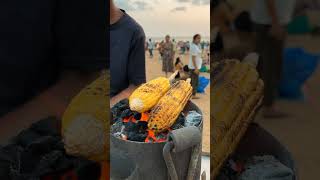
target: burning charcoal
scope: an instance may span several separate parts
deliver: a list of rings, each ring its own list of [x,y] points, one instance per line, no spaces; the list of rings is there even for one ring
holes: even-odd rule
[[[120,101],[111,108],[111,112],[114,116],[119,117],[124,110],[129,109],[129,103],[128,99],[125,99]]]
[[[162,141],[166,141],[167,139],[167,133],[160,133],[156,135],[157,141],[162,142]]]
[[[146,131],[148,127],[148,123],[144,121],[137,121],[137,125],[140,131]]]
[[[147,134],[148,133],[140,134],[142,133],[129,132],[128,135],[128,140],[133,141],[144,142],[145,138],[146,140]]]
[[[122,123],[122,118],[116,117],[114,118],[112,118],[112,120],[111,124],[114,124],[119,122]]]
[[[199,123],[200,125],[202,119],[202,115],[198,113],[195,111],[189,111],[188,115],[186,117],[185,124],[184,122],[185,127],[194,126],[199,126]]]
[[[129,107],[129,100],[128,99],[124,99],[120,101],[117,103],[123,107],[125,106],[128,107]]]
[[[171,129],[175,130],[178,129],[183,128],[185,123],[185,117],[181,112],[178,118],[175,123],[171,126]]]
[[[127,109],[123,111],[120,116],[122,118],[129,117],[134,113],[129,109]]]
[[[120,121],[118,121],[112,125],[110,129],[112,131],[110,132],[114,134],[120,132],[121,132],[122,128],[123,127],[124,127],[123,123]]]
[[[139,120],[141,119],[141,113],[137,112],[134,112],[133,115],[134,119]]]
[[[126,122],[128,123],[124,123],[126,133],[127,132],[138,132],[139,130],[137,123],[131,122]]]

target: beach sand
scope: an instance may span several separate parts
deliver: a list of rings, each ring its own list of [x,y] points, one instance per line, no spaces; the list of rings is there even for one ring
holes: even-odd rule
[[[205,90],[205,92],[197,95],[201,98],[192,100],[202,111],[204,117],[203,134],[203,143],[202,150],[204,154],[209,154],[210,152],[210,83]],[[162,63],[159,59],[159,54],[157,50],[154,50],[154,57],[151,59],[149,55],[148,51],[146,51],[146,71],[147,79],[148,81],[157,77],[161,76],[165,76],[165,74],[162,70]],[[189,55],[187,54],[183,55],[179,55],[177,52],[175,58],[179,56],[180,57],[184,64],[188,64],[189,59]],[[210,79],[210,74],[208,73],[201,73],[200,76],[203,76]]]

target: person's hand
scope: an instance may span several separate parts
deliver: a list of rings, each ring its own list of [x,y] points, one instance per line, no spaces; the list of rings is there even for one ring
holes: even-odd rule
[[[270,30],[270,33],[274,38],[279,39],[283,39],[283,38],[285,35],[285,30],[280,24],[276,23],[274,24],[273,24]]]
[[[199,69],[195,69],[194,72],[195,74],[199,75],[200,71],[199,73]]]

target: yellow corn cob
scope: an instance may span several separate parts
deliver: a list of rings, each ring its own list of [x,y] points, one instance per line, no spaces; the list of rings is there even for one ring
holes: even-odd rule
[[[164,96],[160,98],[159,102],[152,108],[148,122],[148,128],[152,130],[156,133],[158,133],[166,130],[172,126],[175,122],[181,112],[190,98],[192,94],[192,88],[190,84],[190,79],[185,80],[187,81],[181,80],[176,82],[171,88]]]
[[[213,168],[211,170],[213,177],[214,177],[218,174],[220,169],[224,162],[235,149],[246,130],[254,115],[257,108],[260,104],[263,94],[263,83],[254,67],[257,63],[255,60],[251,61],[241,62],[237,60],[225,60],[214,65],[212,73],[213,77],[212,83],[213,87],[211,90],[211,108],[212,130],[211,143]]]
[[[177,72],[175,72],[169,79],[164,77],[160,77],[152,80],[144,84],[139,87],[133,92],[129,98],[129,105],[131,110],[134,111],[141,112],[139,113],[145,112],[151,109],[159,100],[170,88],[170,81],[176,76]]]
[[[109,98],[109,73],[107,72],[85,88],[76,96],[72,100],[65,112],[62,119],[62,133],[66,151],[69,154],[77,156],[81,156],[96,161],[104,161],[109,160],[109,115],[110,111]]]
[[[239,113],[242,109],[245,102],[249,97],[256,86],[258,79],[258,74],[256,70],[247,63],[240,63],[238,62],[232,66],[230,70],[224,75],[220,83],[214,84],[211,92],[212,102],[212,109],[211,114],[215,120],[213,128],[213,132],[217,133],[220,130],[215,130],[219,127],[221,131],[229,129],[231,125]],[[213,142],[221,140],[221,133],[219,134],[215,134]]]
[[[212,153],[213,153],[214,158],[213,163],[213,169],[212,174],[214,178],[218,173],[224,162],[228,157],[229,155],[233,153],[245,132],[248,126],[256,112],[257,109],[261,103],[262,99],[263,88],[263,84],[262,80],[259,80],[255,89],[251,96],[249,97],[240,113],[230,128],[227,132],[225,132],[223,139],[219,143],[215,143],[213,144],[214,148]]]

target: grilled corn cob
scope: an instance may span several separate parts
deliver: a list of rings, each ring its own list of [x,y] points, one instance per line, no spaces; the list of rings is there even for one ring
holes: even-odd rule
[[[129,105],[131,110],[134,111],[141,112],[139,113],[145,112],[151,109],[159,100],[170,88],[170,81],[172,81],[178,72],[174,72],[169,78],[161,77],[154,79],[144,84],[139,87],[133,92],[129,98]]]
[[[190,79],[185,80],[187,81],[181,80],[176,82],[171,88],[164,96],[160,98],[159,102],[152,108],[148,122],[148,128],[152,130],[156,133],[158,133],[166,130],[172,126],[175,122],[181,112],[190,98],[192,94],[192,88],[190,84]]]
[[[244,104],[255,88],[258,81],[258,75],[257,71],[248,64],[244,63],[237,62],[230,66],[226,67],[231,69],[224,71],[226,72],[221,79],[219,83],[215,83],[211,93],[212,99],[212,106],[213,108],[211,112],[214,120],[215,118],[214,132],[218,132],[217,128],[220,128],[220,132],[221,131],[229,129],[231,125],[235,119],[242,109]],[[221,140],[221,133],[219,134],[215,134],[214,138],[214,142]]]
[[[220,169],[224,162],[235,149],[246,130],[254,115],[257,108],[260,104],[263,94],[263,83],[258,74],[255,68],[257,61],[253,60],[248,60],[244,62],[241,62],[237,60],[225,60],[214,65],[212,73],[213,77],[212,83],[213,87],[211,90],[211,119],[213,120],[212,127],[213,132],[211,137],[213,170],[211,169],[214,178],[218,174]]]
[[[109,106],[109,73],[105,73],[92,83],[86,87],[76,96],[73,99],[67,108],[62,119],[62,133],[66,151],[69,154],[77,156],[81,156],[96,161],[105,161],[109,159],[109,115],[110,111]]]

